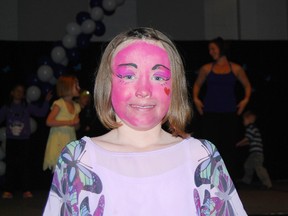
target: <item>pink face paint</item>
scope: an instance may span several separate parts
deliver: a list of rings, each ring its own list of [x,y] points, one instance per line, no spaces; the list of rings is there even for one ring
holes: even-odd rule
[[[111,95],[113,107],[117,115],[123,123],[138,130],[145,130],[153,128],[162,121],[168,111],[171,100],[171,89],[172,85],[170,67],[170,63],[168,55],[164,48],[158,43],[151,41],[136,40],[130,42],[126,45],[118,49],[112,60],[112,68],[114,75],[112,79],[112,93]]]

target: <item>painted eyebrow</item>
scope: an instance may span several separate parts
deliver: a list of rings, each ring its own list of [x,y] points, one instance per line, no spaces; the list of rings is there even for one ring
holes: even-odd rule
[[[161,64],[157,64],[151,68],[153,69],[151,70],[155,70],[159,67],[163,67],[170,71],[171,70],[167,67]]]
[[[135,68],[137,68],[137,65],[133,63],[126,63],[124,64],[119,64],[118,67],[125,66],[131,66]]]

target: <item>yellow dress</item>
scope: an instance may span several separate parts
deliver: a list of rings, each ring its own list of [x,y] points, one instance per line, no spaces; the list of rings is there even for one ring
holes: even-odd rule
[[[57,163],[58,159],[59,156],[63,148],[70,142],[74,140],[76,140],[76,136],[75,127],[71,126],[54,126],[56,127],[51,127],[50,130],[46,147],[43,166],[43,170],[46,170],[48,168],[54,171],[54,169]],[[60,110],[57,116],[56,115],[56,120],[72,120],[74,119],[76,115],[78,115],[81,109],[79,104],[75,102],[74,103],[74,113],[70,113],[68,110],[66,105],[64,99],[60,98],[60,99],[54,101],[51,107],[52,108],[55,104],[59,106]]]

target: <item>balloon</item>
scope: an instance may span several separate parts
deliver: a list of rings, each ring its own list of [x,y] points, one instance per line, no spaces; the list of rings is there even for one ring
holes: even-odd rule
[[[36,119],[30,118],[30,123],[31,133],[34,133],[37,129],[37,122],[34,120]]]
[[[124,4],[125,0],[115,0],[117,5],[119,6]]]
[[[46,82],[50,80],[53,75],[53,71],[51,67],[48,65],[43,65],[39,67],[37,73],[39,80],[44,81],[42,82]]]
[[[59,63],[62,65],[67,66],[69,62],[68,58],[66,57]]]
[[[81,25],[81,29],[84,34],[89,34],[93,33],[93,32],[95,29],[95,22],[93,20],[89,19],[88,19],[84,21],[83,22]]]
[[[91,8],[96,7],[101,7],[102,5],[102,0],[90,0],[90,6]]]
[[[114,0],[103,0],[102,5],[104,10],[108,11],[109,12],[114,11],[116,9],[117,5],[116,1]]]
[[[85,11],[81,11],[83,12],[79,12],[76,16],[76,19],[77,23],[81,25],[84,21],[91,18],[89,13]]]
[[[6,163],[2,161],[0,161],[0,176],[4,175],[6,170]]]
[[[78,47],[83,48],[84,48],[88,46],[90,42],[91,36],[90,34],[85,34],[81,33],[77,38],[77,43]]]
[[[72,35],[76,36],[80,34],[81,32],[80,24],[79,26],[78,23],[74,22],[70,22],[72,23],[68,23],[66,27],[66,30],[69,35]]]
[[[80,59],[80,55],[78,49],[74,48],[72,49],[67,50],[67,56],[70,61],[71,62],[73,62],[74,63],[79,61]]]
[[[94,21],[98,21],[103,19],[104,15],[103,9],[100,7],[94,7],[94,9],[93,7],[91,11],[90,15],[91,13],[91,17]]]
[[[104,9],[104,11],[103,9],[104,13],[106,16],[110,16],[114,14],[115,12],[115,10],[111,11],[108,11]]]
[[[54,75],[57,80],[60,76],[65,74],[67,70],[67,69],[64,65],[58,64],[54,66]]]
[[[41,92],[39,88],[40,87],[38,87],[34,85],[29,87],[28,86],[27,93],[27,100],[31,102],[34,101],[38,100],[41,94]]]
[[[57,83],[57,79],[53,76],[49,81],[49,84],[54,85]]]
[[[105,35],[104,34],[106,30],[106,28],[102,21],[97,21],[96,23],[95,32],[94,30],[94,35],[99,36]]]
[[[77,36],[68,34],[64,36],[62,40],[63,46],[68,49],[70,49],[76,46],[76,40],[77,42],[76,37]]]
[[[66,52],[64,48],[60,46],[57,46],[53,48],[51,52],[51,56],[53,61],[56,63],[60,63],[64,60],[66,56]]]
[[[0,130],[0,142],[2,142],[6,141],[6,127],[1,127]]]

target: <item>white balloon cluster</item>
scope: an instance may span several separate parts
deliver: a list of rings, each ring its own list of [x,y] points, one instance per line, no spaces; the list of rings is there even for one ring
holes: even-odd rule
[[[50,55],[53,62],[60,65],[65,66],[69,65],[69,60],[68,56],[67,51],[77,48],[77,43],[80,34],[89,36],[95,33],[96,36],[103,35],[105,30],[105,25],[100,22],[104,19],[105,12],[112,12],[116,10],[118,6],[124,4],[125,0],[105,0],[101,1],[97,0],[90,0],[90,12],[84,12],[87,16],[83,17],[81,21],[73,22],[68,23],[66,27],[66,33],[63,37],[61,41],[63,45],[58,45],[52,48]],[[40,81],[48,83],[55,86],[57,79],[54,73],[53,67],[47,64],[44,64],[39,67],[37,71],[37,75]],[[27,95],[27,99],[29,102],[38,100],[41,94],[41,90],[35,85],[28,87]],[[97,35],[97,30],[100,31]]]

